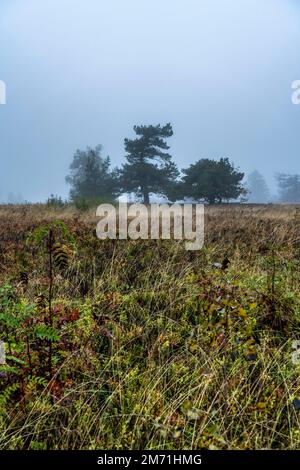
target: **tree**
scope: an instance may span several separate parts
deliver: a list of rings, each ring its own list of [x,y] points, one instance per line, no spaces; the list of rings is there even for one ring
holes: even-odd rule
[[[176,165],[171,159],[171,155],[166,152],[169,148],[165,139],[173,135],[172,125],[169,123],[164,126],[159,125],[155,126],[134,126],[134,130],[138,137],[135,139],[125,139],[124,143],[125,147],[127,163],[125,163],[120,171],[120,180],[121,192],[132,192],[143,199],[144,204],[148,204],[150,199],[150,193],[155,193],[161,195],[167,195],[173,183],[179,175]]]
[[[240,196],[245,194],[245,190],[241,183],[244,174],[235,169],[233,165],[228,158],[222,158],[218,161],[207,159],[201,159],[183,171],[184,175],[182,180],[181,191],[181,196],[191,198],[197,201],[204,201],[210,204],[220,203],[224,200],[236,199]]]
[[[279,198],[281,202],[292,203],[300,203],[300,175],[290,175],[281,173],[276,175],[276,177],[279,189]]]
[[[247,182],[247,190],[249,195],[247,200],[252,203],[267,203],[270,199],[270,195],[268,187],[262,175],[255,169],[248,177]]]
[[[102,147],[99,145],[94,148],[87,147],[86,151],[77,150],[70,166],[70,174],[66,177],[66,181],[70,186],[70,199],[73,201],[77,201],[81,199],[90,200],[110,200],[114,198],[117,191],[117,182],[116,171],[110,171],[110,161],[109,157],[103,158],[101,156]]]

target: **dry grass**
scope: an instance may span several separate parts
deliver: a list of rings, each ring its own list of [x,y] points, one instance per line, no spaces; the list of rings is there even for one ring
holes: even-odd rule
[[[295,206],[217,206],[206,210],[206,239],[204,248],[198,252],[186,252],[182,243],[171,241],[99,241],[94,234],[96,219],[92,210],[82,213],[71,207],[55,209],[37,206],[0,206],[0,261],[1,265],[0,320],[1,336],[12,350],[6,366],[0,368],[0,448],[5,449],[183,449],[300,449],[298,402],[294,400],[300,397],[299,366],[293,364],[291,341],[300,337],[299,320],[299,209]],[[48,321],[49,304],[38,310],[37,297],[43,293],[49,302],[49,263],[46,240],[41,237],[41,227],[55,226],[57,219],[63,220],[68,232],[56,232],[56,238],[68,245],[72,242],[73,254],[64,273],[54,266],[51,307],[54,316],[53,327],[59,338],[40,338],[37,328]],[[215,266],[225,259],[231,261],[224,270]],[[49,375],[48,358],[51,343],[52,367]],[[29,277],[25,283],[19,275],[25,271]]]

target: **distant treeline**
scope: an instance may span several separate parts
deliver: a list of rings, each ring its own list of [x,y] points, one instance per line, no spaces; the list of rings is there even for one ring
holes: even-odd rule
[[[85,151],[77,150],[70,167],[70,174],[65,178],[70,187],[70,200],[78,205],[84,205],[91,201],[110,201],[123,194],[133,194],[145,203],[149,203],[151,194],[160,197],[164,197],[171,201],[190,200],[212,204],[234,201],[257,203],[279,202],[300,202],[300,176],[296,175],[292,176],[281,174],[276,176],[279,187],[279,197],[271,196],[265,180],[259,172],[255,171],[248,176],[248,180],[243,184],[244,175],[227,157],[217,160],[205,158],[198,160],[187,168],[179,170],[168,151],[169,147],[166,140],[173,135],[172,125],[169,123],[163,126],[159,125],[137,126],[133,127],[137,138],[124,140],[126,162],[119,168],[112,169],[109,157],[103,158],[101,154],[102,147],[100,145],[95,148],[88,147]]]
[[[84,203],[84,201],[103,201],[112,200],[123,194],[133,194],[145,203],[149,203],[151,194],[160,197],[164,197],[173,202],[186,199],[205,202],[213,204],[245,197],[247,192],[242,183],[245,174],[234,167],[228,158],[222,158],[218,161],[210,159],[201,159],[180,172],[168,151],[169,147],[166,140],[173,135],[172,125],[169,123],[163,126],[134,126],[136,136],[135,140],[126,138],[124,142],[126,162],[119,168],[111,169],[109,157],[103,158],[101,154],[102,147],[88,148],[84,151],[77,150],[70,167],[70,174],[65,178],[70,187],[70,200],[78,204]]]
[[[186,200],[211,204],[229,202],[267,203],[271,202],[300,203],[300,175],[277,174],[276,178],[278,185],[278,196],[272,196],[262,175],[257,170],[248,175],[248,179],[244,182],[244,174],[227,158],[222,158],[218,160],[205,158],[200,159],[187,168],[179,170],[168,151],[170,147],[166,141],[173,135],[172,125],[169,123],[163,126],[159,125],[135,126],[134,131],[137,138],[124,140],[126,162],[119,168],[111,168],[110,157],[102,157],[102,146],[98,145],[94,148],[87,147],[86,150],[77,150],[73,158],[66,181],[70,185],[69,202],[74,203],[80,208],[84,208],[96,203],[112,201],[123,194],[129,194],[147,204],[150,202],[150,196],[163,197],[172,202]],[[47,203],[51,205],[63,205],[66,201],[57,196],[51,195]],[[21,195],[17,197],[10,193],[8,203],[20,203],[24,200]]]

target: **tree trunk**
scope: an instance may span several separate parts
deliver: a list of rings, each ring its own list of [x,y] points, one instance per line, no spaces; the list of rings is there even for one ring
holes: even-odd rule
[[[143,190],[143,203],[148,205],[150,202],[149,196],[149,192],[147,190]]]

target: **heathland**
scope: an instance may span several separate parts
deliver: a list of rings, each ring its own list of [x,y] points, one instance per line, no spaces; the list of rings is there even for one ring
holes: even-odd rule
[[[300,338],[300,211],[297,206],[265,205],[226,205],[207,207],[205,211],[205,243],[202,250],[187,252],[183,243],[173,240],[100,241],[96,236],[96,219],[94,210],[80,211],[69,206],[59,208],[42,205],[0,206],[0,339],[5,343],[6,363],[0,366],[0,449],[300,449],[300,366],[292,343]]]

